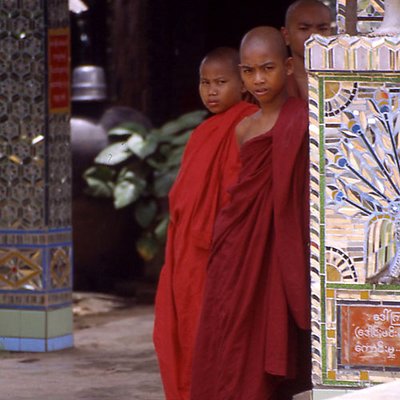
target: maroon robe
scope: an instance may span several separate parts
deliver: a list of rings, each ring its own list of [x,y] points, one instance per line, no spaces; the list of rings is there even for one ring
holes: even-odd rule
[[[308,113],[306,104],[302,99],[289,98],[282,108],[276,124],[270,131],[246,141],[240,151],[242,166],[238,181],[231,189],[231,201],[219,214],[216,221],[202,309],[193,364],[192,400],[265,400],[275,398],[275,389],[282,377],[294,377],[296,361],[295,352],[296,330],[310,328],[308,245]]]

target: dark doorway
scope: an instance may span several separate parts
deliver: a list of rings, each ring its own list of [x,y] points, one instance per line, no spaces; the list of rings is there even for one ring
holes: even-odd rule
[[[176,1],[174,10],[170,6],[170,1],[159,0],[152,3],[153,18],[149,21],[157,19],[157,23],[151,31],[150,39],[155,39],[155,48],[150,48],[150,85],[162,89],[161,97],[158,91],[156,96],[151,96],[150,105],[151,117],[157,124],[180,113],[202,107],[197,94],[198,74],[198,65],[205,53],[218,46],[227,46],[238,47],[242,36],[250,29],[259,25],[271,25],[279,28],[283,23],[285,10],[290,1],[270,2],[263,0],[233,1],[226,0],[190,1]],[[164,8],[164,14],[159,14],[160,8]],[[165,31],[158,28],[165,24]]]
[[[218,46],[238,46],[244,33],[253,27],[260,25],[271,25],[279,28],[283,24],[285,10],[292,0],[284,0],[277,2],[261,0],[234,1],[224,0],[113,0],[86,0],[90,8],[86,18],[92,42],[91,49],[82,50],[82,43],[78,42],[76,21],[73,21],[73,65],[88,61],[88,57],[95,63],[106,67],[111,94],[113,102],[134,107],[144,112],[157,125],[184,112],[201,107],[197,92],[198,64],[205,53]]]
[[[206,47],[211,48],[222,45],[237,46],[243,34],[252,28],[259,25],[270,25],[279,28],[283,25],[284,15],[287,6],[292,1],[286,0],[277,2],[261,0],[234,1],[224,0],[215,1],[209,0],[207,7],[207,13],[205,23]]]

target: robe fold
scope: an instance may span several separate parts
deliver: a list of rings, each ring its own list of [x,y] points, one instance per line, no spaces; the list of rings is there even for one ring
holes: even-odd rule
[[[308,252],[308,113],[306,101],[290,97],[283,106],[274,127],[269,131],[246,141],[240,149],[241,169],[237,183],[230,188],[231,200],[221,211],[216,220],[199,327],[193,362],[192,400],[260,400],[275,399],[275,391],[282,377],[293,377],[295,373],[297,332],[310,327],[309,263]]]
[[[242,118],[255,112],[259,108],[246,102],[240,102],[223,113],[212,116],[195,129],[186,147],[179,174],[169,194],[170,220],[167,236],[165,263],[161,271],[156,297],[155,310],[154,341],[167,400],[188,400],[190,395],[192,356],[202,300],[206,270],[214,224],[217,212],[230,199],[227,190],[237,179],[240,164],[238,147],[235,135],[235,127]]]

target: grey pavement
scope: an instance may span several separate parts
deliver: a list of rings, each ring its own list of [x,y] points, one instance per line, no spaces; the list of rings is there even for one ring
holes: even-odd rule
[[[0,353],[0,400],[40,400],[100,400],[104,399],[125,400],[164,400],[157,362],[152,344],[153,306],[130,305],[121,309],[109,308],[93,314],[89,311],[82,312],[82,307],[78,310],[75,323],[76,327],[74,334],[75,348],[51,353],[14,353],[4,352]]]

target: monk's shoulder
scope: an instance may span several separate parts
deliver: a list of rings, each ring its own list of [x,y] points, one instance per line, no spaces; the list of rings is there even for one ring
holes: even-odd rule
[[[189,140],[192,140],[208,133],[212,130],[217,126],[218,126],[218,115],[212,115],[200,123],[197,127],[194,128],[192,132]]]
[[[246,116],[237,123],[235,131],[236,137],[239,143],[241,143],[244,136],[245,136],[249,129],[252,123],[252,119],[251,114],[250,116]]]

